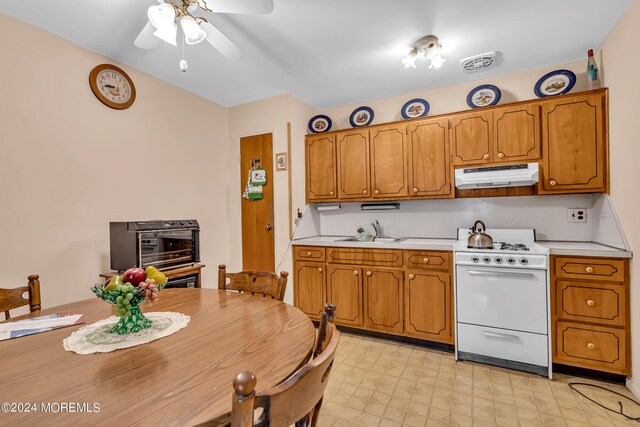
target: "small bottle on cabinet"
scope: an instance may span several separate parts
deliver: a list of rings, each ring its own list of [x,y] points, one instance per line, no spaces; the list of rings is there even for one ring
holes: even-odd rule
[[[587,75],[587,86],[588,90],[591,90],[600,88],[599,71],[594,58],[592,48],[588,52]]]

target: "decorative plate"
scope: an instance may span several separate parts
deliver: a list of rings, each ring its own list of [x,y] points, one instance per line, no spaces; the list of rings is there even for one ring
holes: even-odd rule
[[[574,86],[576,82],[576,76],[572,71],[564,69],[560,69],[548,73],[541,77],[535,85],[534,90],[535,94],[540,98],[568,93]]]
[[[321,133],[326,132],[330,130],[332,126],[332,121],[328,116],[324,115],[315,115],[309,122],[308,126],[309,130],[313,133]]]
[[[501,97],[501,92],[499,88],[493,85],[485,84],[486,85],[481,85],[471,90],[468,95],[466,100],[467,104],[470,108],[478,108],[491,106],[495,105],[500,101]]]
[[[370,107],[362,106],[355,109],[351,114],[349,120],[352,127],[360,127],[369,125],[373,121],[374,115],[373,111]]]
[[[410,119],[420,117],[426,117],[430,109],[429,103],[425,99],[416,98],[408,101],[404,104],[401,110],[401,114],[404,119]]]

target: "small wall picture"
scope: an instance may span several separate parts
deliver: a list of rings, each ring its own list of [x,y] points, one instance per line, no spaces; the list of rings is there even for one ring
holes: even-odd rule
[[[276,153],[276,171],[286,171],[288,166],[287,163],[287,154],[286,152],[282,152],[280,153]]]

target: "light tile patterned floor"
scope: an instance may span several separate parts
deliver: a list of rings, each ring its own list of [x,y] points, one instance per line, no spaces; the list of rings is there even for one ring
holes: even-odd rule
[[[599,427],[640,425],[621,416],[604,410],[580,396],[568,387],[568,382],[587,382],[602,385],[633,397],[625,387],[561,375],[556,375],[553,381],[539,376],[468,362],[455,362],[453,354],[395,342],[343,333],[341,339],[318,423],[320,427],[337,426],[519,426],[523,427],[546,426],[595,426]],[[599,394],[589,391],[592,396],[604,399],[606,403],[617,406],[610,394]],[[640,408],[625,404],[628,414],[640,417]]]

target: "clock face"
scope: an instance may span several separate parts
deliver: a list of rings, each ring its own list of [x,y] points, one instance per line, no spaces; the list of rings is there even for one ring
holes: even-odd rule
[[[95,67],[91,72],[89,78],[90,87],[95,96],[104,104],[111,108],[120,110],[128,108],[132,105],[135,100],[136,94],[135,86],[129,76],[123,70],[116,66],[108,64],[103,64]]]

